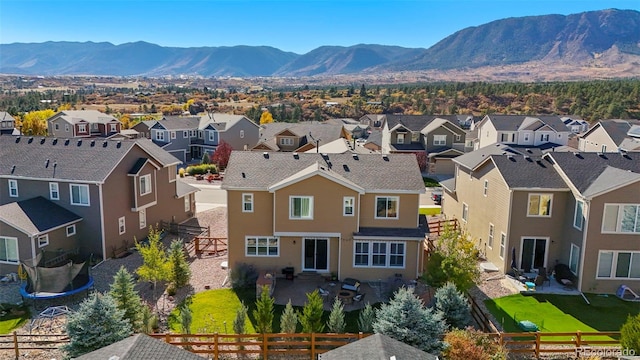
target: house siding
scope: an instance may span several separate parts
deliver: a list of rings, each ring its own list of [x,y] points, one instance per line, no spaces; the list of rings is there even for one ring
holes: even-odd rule
[[[18,255],[20,261],[26,260],[32,258],[32,242],[31,238],[22,232],[7,224],[1,221],[0,222],[0,236],[6,237],[17,238],[18,246]],[[18,265],[4,263],[0,263],[0,274],[6,274],[12,272],[17,272]]]
[[[219,133],[220,137],[219,138],[221,142],[223,140],[231,145],[232,149],[237,150],[249,150],[258,143],[259,135],[259,127],[249,119],[244,118],[226,130]],[[244,131],[244,136],[242,139],[240,136],[241,131]]]
[[[588,135],[584,137],[579,139],[579,150],[587,152],[602,152],[602,145],[606,146],[606,152],[617,152],[618,148],[617,144],[613,141],[603,127],[599,125],[595,125],[598,127],[591,131]]]

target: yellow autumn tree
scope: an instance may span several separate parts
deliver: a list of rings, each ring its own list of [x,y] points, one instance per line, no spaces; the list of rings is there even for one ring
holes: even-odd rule
[[[51,117],[56,113],[50,109],[45,110],[41,110],[25,113],[17,127],[21,128],[22,134],[27,135],[39,135],[46,136],[48,131],[47,119]]]
[[[129,129],[131,126],[131,120],[129,114],[123,114],[119,119],[122,125],[122,129]]]
[[[273,123],[273,118],[272,114],[268,111],[264,111],[261,115],[260,120],[260,125],[264,124]]]

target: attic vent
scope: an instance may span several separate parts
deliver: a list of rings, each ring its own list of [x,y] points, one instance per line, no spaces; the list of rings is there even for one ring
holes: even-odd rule
[[[269,153],[267,152],[263,152],[263,156],[265,159],[269,159]]]
[[[299,154],[296,152],[293,153],[293,158],[295,159],[299,159]]]
[[[56,145],[58,141],[57,137],[56,139],[55,137],[52,142],[53,145]]]
[[[29,144],[33,142],[34,138],[33,137],[29,137],[28,142]]]
[[[92,147],[96,146],[95,145],[95,140],[91,140],[90,145]]]
[[[389,161],[389,157],[386,155],[382,155],[382,159],[385,161]]]
[[[40,143],[41,145],[45,143],[46,139],[43,137],[42,139],[41,137]]]
[[[81,139],[77,141],[77,146],[81,146],[82,144],[82,140]]]
[[[243,172],[241,173],[242,177],[242,178],[246,178],[246,176],[245,172]]]
[[[120,142],[119,140],[116,145],[117,148],[120,148],[122,144],[121,140]]]
[[[512,155],[507,155],[507,157],[510,161],[515,162],[516,162],[516,160],[514,156]]]
[[[69,138],[68,140],[67,138],[64,143],[65,146],[68,146],[70,142]]]
[[[349,165],[343,164],[343,168],[345,172],[350,172],[350,170],[348,166]]]
[[[106,148],[108,144],[107,140],[106,142],[105,140],[103,143],[103,148]]]
[[[48,168],[50,161],[49,159],[46,159],[45,164],[45,168]]]
[[[15,138],[17,139],[16,140],[15,143],[19,143],[21,139],[19,136]]]
[[[528,153],[532,153],[531,149],[527,148],[526,151]]]
[[[525,156],[523,157],[527,160],[526,161],[530,162],[534,161],[529,157],[531,156]]]
[[[352,156],[354,160],[359,160],[358,154],[354,153],[353,152]]]

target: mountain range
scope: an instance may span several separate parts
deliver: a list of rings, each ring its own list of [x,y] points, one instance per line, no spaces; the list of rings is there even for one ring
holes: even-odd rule
[[[142,41],[117,45],[106,42],[57,42],[0,44],[0,73],[26,75],[97,75],[130,76],[197,75],[206,76],[238,76],[242,77],[265,76],[295,77],[352,74],[370,74],[390,72],[468,69],[529,64],[548,66],[554,65],[622,67],[632,65],[634,71],[640,69],[640,11],[609,9],[569,15],[547,15],[502,19],[479,26],[462,29],[440,41],[428,49],[368,44],[361,44],[347,47],[337,46],[323,46],[301,55],[266,46],[196,47],[188,48],[164,47]]]

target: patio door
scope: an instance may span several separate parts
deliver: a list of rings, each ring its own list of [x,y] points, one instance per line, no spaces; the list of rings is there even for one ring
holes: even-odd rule
[[[312,271],[328,271],[328,260],[329,248],[328,239],[324,238],[304,238],[303,257],[303,270]]]
[[[523,238],[522,241],[521,255],[520,268],[527,272],[528,272],[532,269],[536,269],[542,267],[546,267],[546,259],[548,239],[544,238]]]

